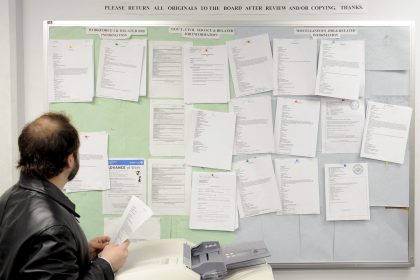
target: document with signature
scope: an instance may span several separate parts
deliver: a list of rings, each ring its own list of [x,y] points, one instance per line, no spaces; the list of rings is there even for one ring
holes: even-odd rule
[[[346,163],[344,164],[325,164],[325,180],[326,218],[328,221],[341,220],[370,220],[369,190],[368,177],[368,167],[367,163]]]

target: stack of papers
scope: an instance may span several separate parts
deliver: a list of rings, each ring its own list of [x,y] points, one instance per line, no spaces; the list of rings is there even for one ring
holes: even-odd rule
[[[215,230],[224,231],[235,231],[238,227],[237,193],[236,190],[236,176],[234,172],[217,172],[215,173],[203,172],[193,173],[192,180],[191,206],[189,227],[192,229]]]

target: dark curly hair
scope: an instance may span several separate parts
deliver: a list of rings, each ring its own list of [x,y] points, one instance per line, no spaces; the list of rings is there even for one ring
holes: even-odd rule
[[[22,131],[19,137],[18,142],[20,157],[17,167],[20,169],[22,175],[33,177],[40,179],[49,179],[54,177],[61,173],[67,164],[67,158],[71,153],[76,156],[80,145],[78,133],[74,126],[70,122],[69,118],[63,114],[50,112],[44,114],[25,126]]]

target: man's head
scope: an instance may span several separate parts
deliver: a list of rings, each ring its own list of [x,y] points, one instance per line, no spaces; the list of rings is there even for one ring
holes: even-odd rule
[[[80,143],[77,130],[73,126],[65,115],[57,113],[46,113],[24,127],[19,137],[18,142],[20,154],[20,159],[18,163],[18,167],[23,175],[37,178],[47,180],[57,176],[64,171],[68,172],[68,181],[74,178],[79,168],[78,151]]]

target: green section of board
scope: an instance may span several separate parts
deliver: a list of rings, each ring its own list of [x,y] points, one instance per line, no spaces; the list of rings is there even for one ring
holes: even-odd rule
[[[108,152],[110,158],[127,157],[150,158],[149,147],[149,116],[150,102],[148,97],[141,97],[139,102],[133,102],[102,98],[94,98],[93,103],[56,103],[50,105],[50,111],[63,112],[69,116],[78,130],[82,132],[105,131],[109,134],[109,145]],[[103,222],[104,216],[102,212],[102,192],[84,192],[67,194],[76,205],[77,212],[81,215],[80,223],[89,239],[102,234],[104,226]],[[229,232],[190,230],[188,224],[188,216],[160,216],[161,226],[161,238],[184,238],[196,243],[207,240],[218,240],[225,245],[234,239],[234,234]],[[192,41],[194,45],[221,45],[227,40],[233,39],[233,35],[221,35],[219,39],[194,39],[182,38],[180,34],[168,33],[168,27],[149,27],[147,36],[133,36],[132,39],[142,39],[166,41]],[[56,27],[50,27],[49,38],[66,40],[85,39],[94,39],[95,82],[97,73],[100,45],[101,41],[97,35],[85,35],[85,27]],[[193,107],[209,110],[227,112],[228,104],[198,104]],[[203,171],[208,169],[197,168],[196,170]]]

